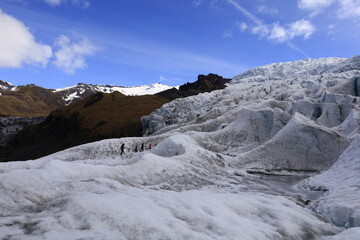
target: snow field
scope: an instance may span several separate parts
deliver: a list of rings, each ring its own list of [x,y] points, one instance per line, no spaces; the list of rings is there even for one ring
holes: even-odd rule
[[[247,192],[241,190],[241,177],[235,177],[217,155],[202,148],[191,137],[181,134],[167,138],[150,151],[135,154],[129,159],[122,159],[116,154],[102,158],[101,162],[86,160],[87,156],[93,156],[97,145],[118,145],[119,140],[109,140],[77,147],[35,161],[14,163],[9,167],[5,164],[0,164],[1,199],[0,238],[15,239],[154,239],[294,239],[303,239],[307,237],[329,236],[339,232],[337,228],[322,220],[290,198],[262,192],[264,187]],[[77,161],[69,158],[69,151],[87,152],[82,160]],[[86,148],[91,148],[94,152],[90,153]],[[115,158],[118,164],[114,165]]]

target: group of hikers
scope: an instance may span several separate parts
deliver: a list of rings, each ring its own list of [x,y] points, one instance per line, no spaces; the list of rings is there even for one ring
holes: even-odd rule
[[[133,149],[134,152],[141,152],[145,150],[145,143],[142,143],[138,149],[138,145],[135,145],[135,147]],[[126,152],[124,152],[125,148],[125,144],[123,142],[120,147],[121,152],[120,155],[122,155]],[[152,148],[152,144],[151,143],[149,144],[147,149],[150,150]]]

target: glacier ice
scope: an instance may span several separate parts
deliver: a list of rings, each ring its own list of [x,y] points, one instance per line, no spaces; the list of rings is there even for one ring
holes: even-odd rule
[[[86,144],[31,161],[0,163],[0,238],[13,239],[236,239],[322,239],[330,240],[355,239],[359,236],[359,141],[359,115],[358,78],[360,74],[360,56],[349,59],[329,58],[273,64],[256,68],[235,77],[225,89],[172,101],[142,119],[145,137],[112,139]],[[276,179],[279,175],[296,176],[300,179],[313,176],[303,181],[277,184]],[[134,152],[134,147],[142,143],[155,146],[150,150]],[[125,155],[120,156],[120,146],[125,143]]]

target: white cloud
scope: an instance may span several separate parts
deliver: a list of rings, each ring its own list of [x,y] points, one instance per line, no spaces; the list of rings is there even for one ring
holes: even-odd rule
[[[58,6],[62,4],[68,3],[72,5],[73,6],[77,7],[84,8],[84,9],[89,7],[90,5],[90,1],[86,0],[44,0],[45,2],[53,7]]]
[[[159,81],[161,83],[165,83],[176,84],[182,80],[178,78],[168,78],[161,75],[160,74]]]
[[[298,0],[298,6],[299,8],[310,12],[310,17],[313,17],[317,15],[323,11],[336,1],[337,0]]]
[[[338,11],[338,17],[341,18],[356,18],[360,17],[360,1],[358,0],[339,0],[339,3],[340,7]]]
[[[237,26],[241,32],[243,32],[247,30],[248,29],[248,25],[245,23],[243,23],[237,22]]]
[[[232,29],[231,30],[227,30],[223,33],[223,37],[226,38],[232,38],[233,37],[233,33],[234,33]]]
[[[269,34],[270,31],[268,27],[264,25],[257,25],[251,29],[251,33],[257,35],[258,35],[262,38],[267,38]]]
[[[201,5],[202,1],[203,0],[193,0],[192,3],[193,6],[195,7],[199,7]]]
[[[336,25],[332,24],[329,24],[328,26],[328,30],[332,30],[335,29]]]
[[[61,0],[44,0],[46,3],[52,6],[57,6],[61,4]]]
[[[292,39],[296,37],[303,37],[304,39],[308,39],[316,30],[316,28],[311,21],[306,20],[302,19],[292,23],[289,26],[289,39]]]
[[[298,3],[298,7],[305,10],[310,11],[312,16],[313,16],[319,13],[327,8],[332,5],[337,4],[334,16],[341,19],[352,18],[359,18],[360,16],[360,0],[299,0]]]
[[[331,5],[334,1],[335,0],[298,0],[298,7],[301,9],[303,9],[311,11],[318,11]]]
[[[278,14],[279,13],[277,8],[275,8],[269,7],[265,5],[261,5],[257,7],[257,12],[260,13],[274,16]]]
[[[304,20],[300,20],[296,22],[289,24],[286,28],[277,23],[271,26],[266,24],[260,19],[241,5],[239,3],[237,0],[226,0],[228,3],[241,13],[252,22],[254,26],[251,29],[251,33],[255,34],[260,36],[260,38],[265,38],[272,41],[280,43],[284,43],[292,49],[302,54],[307,57],[309,57],[305,52],[294,44],[289,41],[297,36],[303,36],[305,40],[312,35],[315,30],[315,26],[309,21]]]
[[[74,74],[77,69],[85,69],[87,66],[85,59],[86,56],[90,56],[94,54],[100,49],[96,46],[86,38],[84,37],[76,41],[72,41],[69,37],[62,35],[56,40],[55,45],[58,49],[55,53],[55,59],[52,63],[53,65],[69,74]]]
[[[236,30],[240,30],[238,31],[242,32],[246,31],[249,27],[248,24],[244,23],[245,22],[240,22],[236,21],[233,25],[231,29],[226,30],[223,34],[223,37],[226,38],[232,38],[235,31]]]
[[[287,25],[288,26],[281,26],[277,23],[272,26],[268,39],[273,40],[277,42],[283,42],[291,40],[297,37],[303,37],[304,39],[308,39],[316,30],[315,26],[309,21],[307,20],[302,19]]]
[[[284,42],[284,41],[288,40],[289,34],[288,35],[288,30],[281,26],[277,23],[275,23],[272,28],[268,37],[268,39],[273,40],[277,42]]]
[[[0,67],[20,67],[24,64],[40,64],[46,66],[49,60],[52,55],[52,50],[50,46],[36,42],[33,36],[29,30],[23,23],[9,15],[5,14],[0,8],[0,27],[1,31],[0,44]]]
[[[90,2],[87,0],[72,0],[72,5],[78,7],[84,8],[85,9],[89,7],[90,6]]]

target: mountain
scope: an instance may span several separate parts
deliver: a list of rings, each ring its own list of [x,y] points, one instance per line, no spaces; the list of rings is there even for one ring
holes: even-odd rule
[[[209,92],[220,89],[224,89],[225,88],[227,83],[229,83],[231,79],[223,78],[223,77],[216,74],[211,73],[207,75],[199,75],[197,81],[191,83],[189,82],[178,87],[178,89],[176,88],[169,89],[155,94],[157,95],[157,96],[169,99],[169,100],[173,100],[177,98],[181,98],[196,95],[200,93]]]
[[[123,87],[112,85],[96,85],[81,83],[77,84],[76,86],[58,89],[47,89],[31,84],[17,87],[10,83],[0,80],[0,116],[23,117],[32,117],[47,116],[52,111],[58,108],[72,103],[98,92],[110,93],[117,91],[126,95],[135,96],[139,95],[154,94],[174,87],[172,87],[157,83],[153,84],[133,87]]]
[[[152,95],[136,96],[126,96],[116,91],[110,94],[100,92],[78,101],[66,107],[60,108],[54,111],[47,117],[45,121],[37,125],[28,127],[17,134],[10,142],[9,147],[6,151],[12,150],[12,154],[4,155],[6,161],[23,160],[31,159],[46,155],[63,149],[89,142],[100,140],[106,138],[139,136],[141,133],[141,126],[140,117],[148,114],[161,106],[169,100]],[[1,156],[0,160],[5,160]]]
[[[168,86],[158,83],[147,85],[138,86],[132,87],[124,87],[113,85],[96,85],[80,83],[75,86],[64,88],[55,89],[54,92],[60,94],[65,101],[67,106],[68,105],[75,101],[89,96],[93,94],[98,92],[107,93],[112,93],[116,91],[128,96],[133,96],[146,95],[150,94],[152,95],[165,90],[170,89],[175,87]]]
[[[16,87],[9,84],[8,90],[2,90],[0,97],[0,116],[25,117],[35,117],[46,116],[52,111],[60,107],[64,106],[65,103],[59,94],[53,93],[51,90],[39,87],[33,84],[22,86]]]
[[[69,239],[244,239],[298,240],[307,239],[341,240],[348,239],[359,239],[360,232],[359,209],[359,182],[360,82],[360,57],[348,59],[311,59],[287,63],[280,63],[255,68],[233,78],[226,88],[170,101],[141,119],[145,135],[141,137],[121,137],[84,144],[31,161],[4,163],[0,164],[0,216],[2,216],[0,238],[9,239],[29,238],[40,239],[64,238]],[[86,108],[103,108],[102,100],[123,99],[124,95],[115,93],[90,96],[75,108],[69,106],[62,109],[60,116],[68,115],[73,118],[82,118]],[[153,148],[142,152],[132,151],[139,143],[152,144]],[[121,155],[120,144],[125,144],[125,154]],[[32,141],[22,140],[28,144],[36,142],[37,133]],[[72,127],[70,122],[60,124]],[[28,147],[34,151],[40,150]]]
[[[153,94],[163,90],[169,89],[171,87],[160,84],[155,84],[133,87],[120,87],[112,85],[94,85],[81,83],[73,87],[55,90],[42,88],[32,84],[17,87],[10,83],[0,80],[0,146],[5,147],[10,138],[15,134],[31,123],[35,124],[39,123],[39,119],[43,120],[53,111],[59,108],[82,99],[98,92],[104,92],[111,93],[117,91],[125,93],[125,95],[138,95]]]
[[[71,104],[67,106],[53,111],[45,121],[36,126],[29,127],[11,138],[6,137],[8,141],[7,147],[4,151],[7,153],[0,156],[0,161],[26,160],[39,157],[74,146],[103,139],[118,137],[128,137],[141,136],[142,132],[141,117],[150,113],[161,106],[165,103],[170,101],[170,99],[162,97],[163,92],[154,95],[132,96],[126,96],[116,91],[116,88],[111,88],[112,94],[99,92],[84,99],[75,101]],[[178,92],[177,97],[183,97],[186,95],[193,95],[203,92],[225,87],[225,83],[230,81],[214,74],[200,75],[197,81],[180,86],[180,91],[173,87],[172,91]],[[156,91],[162,87],[154,83],[153,87],[147,86],[130,89],[134,93],[142,93]],[[85,90],[89,85],[81,84],[76,89],[72,88],[67,94],[74,94],[70,91],[80,91],[85,96]],[[89,93],[96,88],[90,88]],[[57,92],[61,97],[61,90]]]
[[[0,92],[4,91],[4,90],[8,91],[14,88],[16,86],[8,82],[1,80],[0,81]]]

